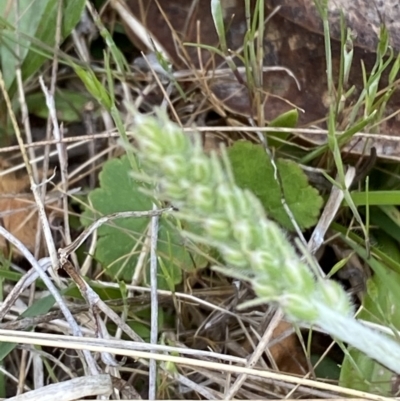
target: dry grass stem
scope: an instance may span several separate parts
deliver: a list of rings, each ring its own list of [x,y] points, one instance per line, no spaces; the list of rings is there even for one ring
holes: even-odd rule
[[[323,211],[307,245],[309,250],[314,255],[323,243],[326,233],[334,219],[344,198],[343,192],[339,187],[333,186],[328,200],[326,203]],[[346,188],[350,188],[353,182],[356,172],[354,167],[349,166],[347,170],[345,178],[345,182]]]
[[[90,376],[86,376],[72,379],[64,382],[52,384],[46,386],[15,397],[8,398],[9,401],[32,401],[40,399],[42,401],[71,401],[84,398],[85,397],[108,396],[112,393],[112,382],[109,375],[103,374],[104,375]]]
[[[158,290],[158,281],[157,277],[158,273],[157,249],[159,225],[159,215],[154,215],[151,220],[151,232],[150,255],[150,275],[151,297],[151,324],[150,343],[153,345],[158,343],[158,312],[159,308],[157,288]],[[149,372],[149,389],[148,400],[155,400],[157,392],[157,364],[156,360],[150,359]],[[156,211],[157,207],[153,203],[153,210]]]
[[[159,361],[170,362],[177,364],[181,364],[185,366],[202,367],[218,371],[229,372],[236,374],[243,374],[276,380],[285,382],[333,392],[334,393],[348,396],[364,398],[374,401],[390,400],[377,395],[312,380],[299,378],[288,375],[254,369],[238,366],[186,358],[162,354],[156,354],[148,352],[129,350],[130,341],[125,341],[115,344],[112,340],[100,339],[87,339],[78,337],[64,336],[58,336],[42,333],[23,333],[5,330],[0,330],[0,340],[7,342],[19,342],[25,344],[29,344],[58,347],[72,349],[89,350],[95,352],[107,352],[117,355],[123,355],[128,357],[137,358],[149,359],[153,358]],[[112,346],[108,346],[111,342]]]
[[[12,106],[11,101],[6,90],[2,73],[0,72],[0,85],[12,123],[25,165],[31,185],[31,189],[38,209],[39,217],[41,222],[48,251],[52,264],[52,269],[50,273],[55,282],[59,284],[59,280],[57,276],[54,272],[58,269],[58,259],[56,249],[49,224],[40,194],[39,187],[35,181],[30,163],[24,147],[23,146],[23,142],[21,134]]]
[[[269,325],[267,329],[264,333],[256,348],[249,358],[246,364],[246,368],[253,368],[261,357],[262,355],[268,347],[268,343],[270,342],[274,331],[282,320],[284,316],[283,312],[279,308],[273,316]],[[236,380],[225,395],[223,400],[231,400],[236,395],[240,388],[247,378],[247,374],[241,374]]]

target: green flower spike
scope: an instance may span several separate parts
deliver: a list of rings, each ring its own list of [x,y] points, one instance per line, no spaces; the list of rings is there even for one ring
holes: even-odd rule
[[[353,316],[353,308],[347,295],[340,285],[330,280],[316,280],[310,268],[303,263],[279,226],[267,218],[259,200],[251,193],[235,185],[225,156],[222,163],[215,153],[208,157],[203,153],[199,136],[192,140],[162,112],[158,112],[156,117],[135,114],[135,139],[138,146],[135,150],[143,168],[143,180],[148,182],[157,181],[156,196],[169,201],[180,210],[182,216],[189,221],[200,222],[201,233],[189,234],[191,238],[213,245],[220,252],[226,263],[225,274],[249,280],[260,302],[277,302],[292,321],[302,321],[317,325],[338,339],[355,347],[400,375],[400,345],[393,340],[362,325]]]

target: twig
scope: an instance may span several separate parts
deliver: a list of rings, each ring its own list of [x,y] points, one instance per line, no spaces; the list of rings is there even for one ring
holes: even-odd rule
[[[155,80],[159,87],[159,88],[163,95],[163,101],[167,103],[170,107],[170,109],[174,117],[176,122],[181,126],[183,126],[183,125],[175,108],[171,100],[166,91],[164,86],[161,81],[158,74],[154,71],[153,67],[149,61],[144,53],[142,51],[142,56],[146,62]]]
[[[103,312],[119,327],[131,338],[136,341],[143,341],[141,337],[136,334],[118,315],[101,300],[97,293],[93,291],[89,285],[85,282],[80,274],[69,261],[66,259],[61,263],[61,267],[68,273],[71,278],[76,284],[79,290],[91,309],[96,319],[97,313],[97,308]]]
[[[244,132],[276,132],[287,133],[297,135],[322,136],[327,137],[328,131],[320,128],[296,128],[274,127],[259,127],[237,126],[216,126],[210,127],[204,126],[200,126],[195,128],[191,127],[184,127],[183,132]],[[377,147],[377,154],[379,158],[399,160],[397,148],[400,141],[400,137],[382,134],[376,135],[375,133],[357,132],[352,138],[358,142],[369,139],[371,144],[375,145],[381,141],[392,144],[392,153],[388,153],[391,149],[388,144],[384,150],[382,146]],[[114,128],[103,132],[91,135],[86,135],[66,137],[61,140],[62,143],[70,143],[81,142],[79,145],[98,139],[119,138],[118,132],[114,132]],[[36,141],[32,143],[24,143],[23,145],[26,149],[34,147],[42,147],[46,145],[56,145],[59,141],[54,140],[45,140],[41,141]],[[5,153],[14,151],[20,149],[19,144],[0,148],[0,153]],[[338,131],[335,133],[339,137],[346,132]]]
[[[77,377],[77,373],[73,371],[73,367],[67,367],[63,362],[59,360],[59,358],[51,353],[38,349],[33,346],[25,345],[20,345],[19,348],[29,350],[30,353],[38,356],[42,358],[43,359],[47,359],[57,367],[63,371],[70,379]]]
[[[55,41],[53,49],[54,56],[52,65],[51,78],[50,93],[54,96],[56,86],[58,65],[58,55],[60,46],[61,38],[62,13],[63,7],[63,0],[59,0],[58,3],[56,29]],[[44,184],[46,180],[48,173],[50,161],[50,145],[45,145],[43,151],[43,173],[42,184]],[[51,135],[52,121],[51,123],[52,117],[51,112],[49,112],[49,116],[47,117],[46,128],[46,139],[49,139],[53,136]],[[47,189],[47,185],[42,185],[41,190],[42,201],[44,202],[46,195]],[[67,224],[66,227],[67,233],[69,228]],[[59,165],[63,166],[62,165],[61,160]],[[65,147],[64,144],[60,145]],[[63,195],[64,198],[66,195]]]
[[[165,371],[164,374],[171,379],[175,380],[183,386],[202,395],[205,399],[210,400],[215,400],[220,398],[216,398],[215,393],[214,394],[202,385],[197,383],[196,382],[181,374],[177,373],[172,373],[168,371]]]
[[[284,314],[280,309],[278,309],[272,319],[253,353],[249,359],[246,365],[247,368],[253,368],[264,352],[267,347],[270,341],[274,331],[283,318]],[[225,394],[224,400],[229,400],[233,398],[239,390],[241,386],[247,378],[248,374],[242,374],[238,376],[238,377],[226,395]]]
[[[134,270],[134,273],[131,281],[131,285],[138,285],[139,282],[142,276],[143,270],[145,266],[146,259],[148,255],[150,248],[151,240],[152,236],[148,234],[151,230],[151,221],[149,225],[144,231],[142,236],[138,239],[138,243],[141,243],[142,245]],[[133,291],[129,289],[128,295],[133,297]],[[143,239],[144,236],[144,241]]]
[[[32,135],[30,127],[29,114],[26,102],[23,83],[21,67],[19,62],[16,67],[16,77],[18,89],[19,101],[21,109],[22,121],[24,125],[26,138],[28,144],[32,144]],[[18,58],[20,59],[20,40],[19,35],[21,31],[18,28],[20,18],[19,13],[19,1],[15,2],[16,14],[16,32],[18,39],[17,38],[16,49]],[[31,173],[35,181],[38,182],[39,178],[38,170],[36,165],[34,164],[31,171],[28,170],[28,174]],[[28,148],[30,159],[35,159],[35,153],[34,148]],[[21,152],[26,154],[21,148]],[[25,157],[23,162],[26,162]]]
[[[88,250],[87,255],[85,259],[80,268],[80,273],[84,276],[86,276],[90,269],[92,265],[93,256],[95,253],[96,248],[97,244],[98,235],[96,229],[93,233]]]
[[[38,273],[40,277],[47,287],[62,311],[65,318],[69,324],[74,335],[77,336],[82,336],[81,331],[74,318],[53,283],[43,270],[40,265],[22,242],[21,242],[4,228],[0,224],[0,234],[8,241],[16,247]],[[92,375],[98,374],[98,371],[96,363],[90,352],[84,351],[84,355],[89,368]]]
[[[0,323],[23,291],[31,285],[39,277],[39,273],[37,269],[32,268],[23,276],[20,279],[14,286],[0,306]],[[38,263],[43,271],[46,272],[51,265],[51,262],[49,258],[43,258],[38,261]]]
[[[151,294],[151,329],[150,340],[151,344],[157,344],[158,338],[158,296],[157,291],[158,287],[157,282],[157,248],[159,224],[159,216],[152,216],[151,223],[150,268]],[[156,385],[157,383],[157,363],[155,359],[150,359],[149,372],[149,400],[155,400],[157,391]],[[156,205],[153,204],[153,211],[157,210]]]
[[[58,285],[60,282],[58,276],[54,273],[58,268],[58,258],[49,223],[46,215],[45,208],[41,199],[40,192],[33,176],[32,170],[23,142],[21,134],[13,109],[12,104],[7,91],[6,90],[2,72],[0,70],[0,86],[5,100],[12,124],[18,143],[20,146],[22,156],[27,170],[31,185],[31,189],[33,193],[36,204],[37,204],[39,217],[41,222],[48,251],[52,264],[52,268],[49,273]]]
[[[64,145],[61,141],[63,135],[58,123],[57,115],[54,98],[51,92],[47,89],[42,76],[39,76],[39,80],[41,87],[46,99],[46,103],[52,123],[53,129],[53,136],[58,142],[56,146],[60,165],[61,181],[61,193],[63,209],[64,223],[64,232],[66,240],[69,244],[71,241],[71,237],[69,223],[69,212],[67,192],[68,192],[68,166],[67,153]],[[52,91],[54,91],[54,84],[52,79]]]
[[[149,217],[158,216],[164,213],[168,212],[173,211],[173,207],[170,207],[162,209],[147,211],[143,211],[139,212],[135,211],[119,212],[107,215],[100,218],[93,223],[87,228],[70,244],[65,247],[58,250],[58,252],[60,259],[60,263],[64,264],[70,254],[80,247],[85,240],[96,230],[102,225],[108,222],[116,219],[133,217],[137,218],[144,217]]]

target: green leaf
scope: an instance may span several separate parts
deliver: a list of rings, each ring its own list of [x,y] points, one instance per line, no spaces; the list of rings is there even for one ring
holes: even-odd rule
[[[353,201],[356,206],[375,205],[400,205],[400,191],[393,190],[391,191],[370,191],[366,192],[362,191],[357,191],[351,192],[351,197]],[[348,206],[347,202],[344,202],[344,206]]]
[[[36,301],[28,308],[21,315],[22,318],[29,317],[34,317],[38,315],[48,313],[53,306],[55,302],[53,295],[49,295]],[[0,343],[0,361],[3,361],[6,356],[18,345],[14,343],[8,343],[2,342],[4,343]]]
[[[78,122],[82,121],[82,110],[91,98],[86,93],[69,91],[67,90],[57,90],[55,97],[55,101],[58,119],[64,122]],[[46,104],[46,100],[44,95],[41,91],[27,96],[26,101],[30,113],[47,120],[48,114],[48,108]]]
[[[228,149],[228,153],[231,163],[236,182],[241,187],[251,190],[260,200],[269,216],[278,222],[287,229],[293,230],[293,225],[282,205],[281,198],[281,192],[279,184],[274,176],[274,168],[267,154],[262,147],[248,142],[236,142],[232,147]],[[305,229],[310,227],[316,224],[323,201],[319,195],[317,190],[310,186],[306,176],[301,169],[295,162],[289,160],[279,159],[276,162],[282,182],[284,197],[300,228]]]
[[[324,357],[323,360],[319,362],[319,360],[321,356],[313,353],[310,357],[310,362],[314,365],[318,362],[319,363],[317,367],[314,366],[314,370],[315,374],[317,378],[335,380],[339,380],[340,370],[339,366],[329,357]]]
[[[370,213],[371,224],[378,227],[393,238],[398,241],[400,241],[400,220],[398,215],[398,211],[396,208],[396,213],[392,213],[392,206],[390,206],[386,210],[376,207],[371,208]]]
[[[84,84],[89,93],[105,108],[110,111],[112,106],[112,102],[111,98],[109,94],[102,83],[98,79],[93,71],[89,69],[85,70],[85,69],[73,63],[70,63],[74,69],[76,74],[77,74]]]
[[[216,29],[220,44],[221,44],[222,51],[225,53],[227,52],[227,47],[225,31],[224,23],[223,18],[223,9],[221,4],[221,0],[211,0],[211,12],[215,28]]]
[[[95,219],[111,213],[126,211],[144,211],[152,209],[153,199],[141,191],[144,187],[141,183],[134,180],[130,174],[132,170],[128,158],[124,157],[108,161],[100,174],[100,187],[92,191],[88,196],[93,209],[87,207],[81,218],[83,224],[87,226]],[[111,277],[115,279],[121,279],[130,282],[136,266],[150,222],[150,218],[126,218],[116,220],[109,224],[102,225],[98,230],[98,240],[95,257],[103,266]],[[179,231],[174,225],[172,219],[162,216],[160,220],[158,247],[157,246],[158,255],[168,273],[168,278],[164,275],[159,263],[159,288],[171,289],[168,285],[171,281],[175,284],[180,283],[182,278],[182,270],[190,271],[193,267],[193,261],[189,252],[184,244]]]
[[[355,247],[360,255],[367,261],[375,273],[369,280],[367,286],[367,293],[363,300],[363,308],[358,315],[358,318],[399,330],[400,326],[400,274],[390,269],[373,257],[369,257],[361,247]],[[392,382],[397,376],[372,359],[355,349],[350,349],[349,355],[345,357],[341,370],[340,383],[343,386],[384,396],[393,396]],[[380,232],[374,232],[382,250],[396,261],[400,263],[400,253],[396,242],[387,235]]]
[[[57,18],[59,0],[19,0],[19,16],[18,23],[16,23],[15,7],[9,5],[14,2],[0,1],[0,22],[0,51],[1,67],[4,77],[6,85],[6,89],[10,89],[11,98],[15,92],[15,77],[17,64],[21,65],[23,79],[25,80],[37,72],[45,60],[46,56],[43,53],[47,54],[48,59],[53,56],[48,50],[44,52],[43,47],[49,49],[55,45]],[[85,0],[66,0],[63,2],[61,37],[63,41],[68,36],[79,21],[85,5]],[[17,42],[20,46],[20,57],[18,62],[16,56],[16,52]],[[43,44],[42,48],[38,43]],[[36,40],[29,40],[33,38]]]
[[[296,127],[298,120],[298,112],[295,108],[280,115],[268,124],[269,127],[286,128],[292,128]],[[268,132],[267,136],[268,138],[268,145],[277,147],[282,145],[282,141],[286,140],[291,133],[285,132],[281,132],[277,131],[275,132]]]

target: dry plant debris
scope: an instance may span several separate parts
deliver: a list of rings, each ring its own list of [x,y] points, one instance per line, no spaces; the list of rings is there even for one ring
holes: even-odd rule
[[[270,120],[294,107],[299,108],[299,127],[324,127],[328,108],[327,79],[321,20],[311,0],[288,1],[273,0],[265,2],[269,9],[280,6],[277,14],[266,20],[264,46],[265,58],[264,85],[263,101],[265,117]],[[177,70],[203,68],[213,70],[212,79],[207,79],[199,74],[204,94],[214,103],[218,103],[218,111],[248,117],[254,113],[247,87],[236,80],[235,76],[223,67],[224,75],[219,75],[218,70],[223,63],[223,58],[208,51],[187,45],[187,43],[218,46],[218,38],[214,29],[208,0],[200,0],[194,3],[176,0],[161,3],[138,0],[125,1],[124,14],[132,14],[142,25],[144,29],[165,52]],[[355,38],[353,64],[348,81],[348,88],[354,86],[355,90],[347,100],[342,116],[342,128],[346,127],[351,108],[364,87],[361,68],[362,62],[368,72],[373,68],[381,23],[386,23],[391,43],[396,53],[400,52],[400,45],[397,32],[399,9],[397,1],[379,2],[356,2],[341,0],[328,2],[331,8],[330,15],[334,39],[340,39],[340,29],[339,10],[343,7],[349,27]],[[369,154],[374,146],[379,157],[395,160],[400,160],[400,127],[398,115],[400,108],[400,94],[396,91],[388,103],[380,123],[378,132],[374,131],[368,136],[358,136],[342,149],[349,154]],[[245,19],[245,1],[223,1],[228,45],[233,54],[243,48],[243,35],[246,30]],[[326,133],[317,130],[313,132],[295,134],[301,138],[316,145],[326,143]],[[332,45],[332,65],[335,78],[339,74],[341,50],[340,42],[333,40]],[[145,52],[153,50],[137,37],[121,14],[130,36],[136,45]],[[379,88],[383,92],[388,90],[388,68],[383,75]],[[115,0],[111,2],[119,13],[121,1]],[[166,19],[168,23],[159,23]]]

